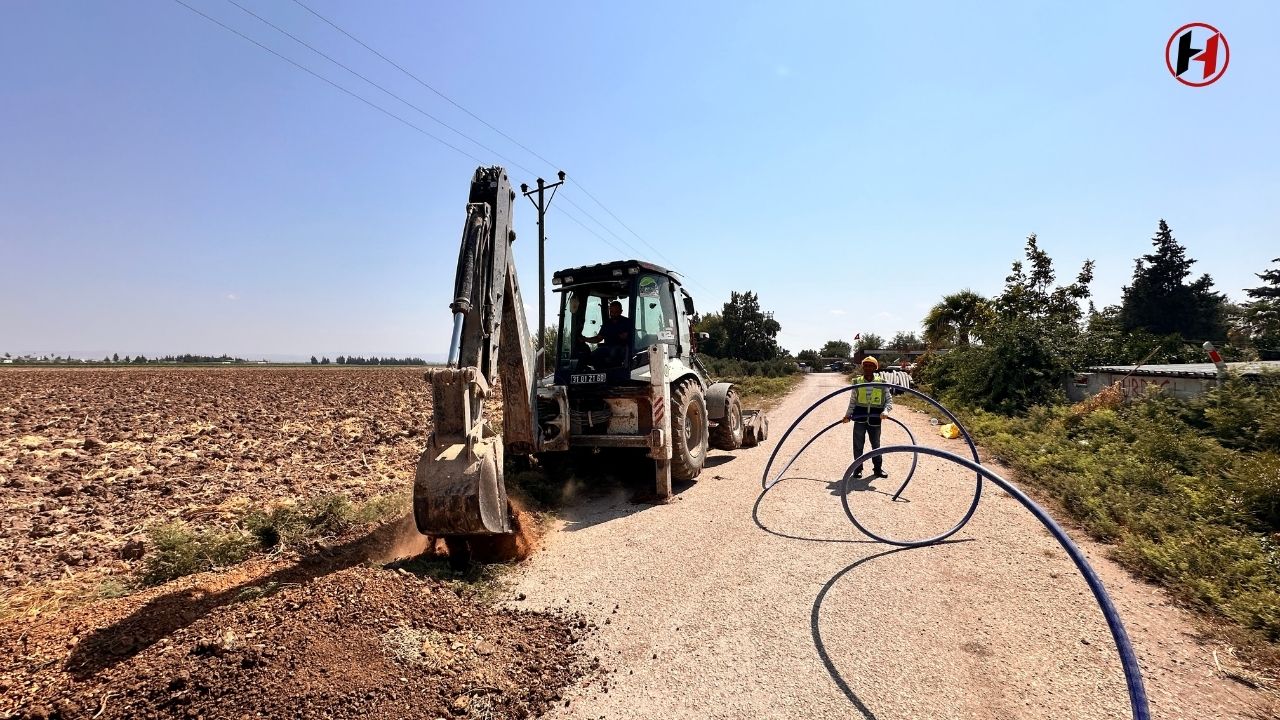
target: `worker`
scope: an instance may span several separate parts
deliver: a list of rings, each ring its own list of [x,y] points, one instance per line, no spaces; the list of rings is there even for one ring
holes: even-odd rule
[[[880,368],[877,359],[872,356],[865,356],[861,363],[861,376],[855,379],[847,412],[841,422],[853,421],[853,453],[855,458],[863,454],[866,436],[870,435],[872,449],[879,448],[881,439],[881,414],[892,410],[892,396],[886,387],[858,387],[867,383],[884,383],[883,377],[876,371]],[[882,462],[883,456],[878,456],[873,459],[873,477],[885,478],[889,476],[883,471]],[[859,465],[854,468],[852,477],[856,479],[862,477],[862,467]]]
[[[584,338],[587,342],[600,343],[592,353],[592,364],[598,368],[619,366],[624,362],[632,327],[629,319],[622,315],[623,307],[620,301],[615,300],[608,305],[608,317],[605,319],[599,334]]]

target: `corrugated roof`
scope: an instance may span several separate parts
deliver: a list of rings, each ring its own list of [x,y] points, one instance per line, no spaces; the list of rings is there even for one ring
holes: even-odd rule
[[[1116,374],[1131,374],[1137,376],[1151,376],[1201,378],[1216,378],[1217,371],[1214,363],[1187,363],[1185,364],[1162,364],[1142,365],[1135,370],[1133,366],[1098,366],[1086,368],[1088,372],[1104,372]],[[1253,375],[1265,372],[1280,372],[1280,361],[1227,362],[1229,372],[1242,375]]]

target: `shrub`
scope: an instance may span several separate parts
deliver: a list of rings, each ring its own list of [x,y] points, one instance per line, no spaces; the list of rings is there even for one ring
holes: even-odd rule
[[[356,527],[384,521],[404,511],[408,503],[403,493],[376,497],[360,505],[354,505],[343,495],[331,494],[314,498],[296,506],[282,506],[251,511],[241,518],[238,528],[229,530],[213,529],[194,529],[180,522],[155,526],[148,531],[150,542],[143,566],[141,580],[144,585],[156,585],[190,574],[207,571],[241,562],[255,551],[294,544],[317,538],[340,535]]]
[[[255,545],[253,538],[240,532],[221,532],[214,530],[193,530],[183,523],[176,522],[157,526],[148,531],[150,541],[142,576],[142,582],[147,585],[157,585],[184,576],[238,563],[248,557]]]
[[[1156,392],[1122,405],[1103,401],[1084,407],[1035,408],[1022,419],[981,411],[966,413],[966,423],[992,452],[1018,470],[1023,479],[1045,489],[1095,537],[1117,543],[1116,557],[1135,573],[1163,584],[1184,601],[1254,631],[1273,643],[1280,639],[1280,551],[1276,541],[1280,526],[1280,458],[1264,429],[1280,411],[1280,390],[1256,386],[1242,389],[1234,382],[1194,400],[1182,402]]]
[[[799,372],[794,361],[785,358],[763,361],[747,361],[731,358],[717,358],[706,355],[699,355],[699,360],[711,375],[718,379],[722,377],[732,378],[739,377],[766,377],[773,378],[782,377]]]
[[[307,501],[298,506],[278,506],[269,510],[260,510],[249,513],[242,519],[242,525],[263,547],[270,548],[279,545],[289,545],[315,538],[339,535],[353,527],[386,519],[404,507],[406,500],[400,495],[392,495],[375,498],[360,506],[354,506],[346,496],[338,494],[328,494]]]

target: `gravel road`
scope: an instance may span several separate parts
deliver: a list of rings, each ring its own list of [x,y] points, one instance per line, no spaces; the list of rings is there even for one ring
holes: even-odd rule
[[[840,428],[817,442],[772,490],[761,496],[760,474],[774,444],[788,424],[813,401],[844,384],[841,375],[812,375],[771,414],[773,437],[762,447],[730,453],[714,452],[697,483],[678,485],[675,501],[659,506],[631,504],[624,494],[574,503],[515,578],[518,607],[575,609],[600,626],[587,649],[600,657],[608,675],[571,691],[550,718],[1128,718],[1122,670],[1101,614],[1065,553],[1022,506],[988,484],[978,514],[948,545],[898,551],[860,536],[843,514],[835,487],[851,458],[848,429]],[[1113,596],[1141,658],[1155,718],[1265,718],[1278,716],[1263,694],[1223,677],[1215,668],[1212,643],[1197,636],[1196,623],[1155,588],[1135,580],[1108,559],[1106,546],[1084,542],[1080,531],[1072,531]],[[956,466],[923,457],[903,502],[891,503],[888,496],[905,475],[910,456],[891,456],[886,464],[892,479],[861,484],[849,499],[873,530],[917,538],[950,527],[967,506],[975,479]],[[814,412],[780,455],[787,456],[843,411],[843,399]],[[963,441],[941,439],[922,414],[900,407],[894,412],[925,443],[959,451]],[[904,431],[886,425],[884,444],[906,442]],[[1009,469],[990,465],[1007,478]]]

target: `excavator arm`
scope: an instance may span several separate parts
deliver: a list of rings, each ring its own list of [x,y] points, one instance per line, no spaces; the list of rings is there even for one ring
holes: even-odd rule
[[[426,372],[433,399],[433,428],[417,467],[414,488],[414,515],[420,533],[457,538],[513,533],[514,529],[503,478],[503,450],[530,454],[538,449],[534,379],[534,351],[519,290],[512,251],[515,234],[512,228],[513,192],[503,167],[479,167],[472,180],[455,279],[452,334],[447,365]],[[485,417],[485,401],[496,383],[502,391],[502,435],[496,435]]]

